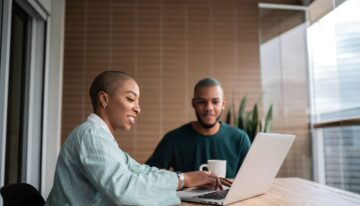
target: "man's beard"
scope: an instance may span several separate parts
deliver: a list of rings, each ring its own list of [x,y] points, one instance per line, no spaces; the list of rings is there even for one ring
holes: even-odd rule
[[[221,112],[216,119],[216,121],[212,124],[208,124],[204,123],[197,112],[195,112],[196,114],[197,119],[199,123],[200,123],[202,127],[206,129],[210,129],[214,127],[215,126],[218,121],[219,123],[220,118],[222,114],[222,110]]]

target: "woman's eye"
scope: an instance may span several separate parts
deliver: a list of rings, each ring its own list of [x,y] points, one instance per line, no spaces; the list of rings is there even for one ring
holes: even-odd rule
[[[131,98],[127,98],[128,101],[131,102],[135,101],[135,100]]]

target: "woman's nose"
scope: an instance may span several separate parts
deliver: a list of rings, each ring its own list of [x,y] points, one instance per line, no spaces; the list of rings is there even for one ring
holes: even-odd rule
[[[141,110],[139,104],[136,104],[135,109],[134,107],[134,111],[138,114],[140,114]]]

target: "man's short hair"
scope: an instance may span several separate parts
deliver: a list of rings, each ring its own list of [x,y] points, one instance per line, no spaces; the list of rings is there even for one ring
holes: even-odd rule
[[[207,77],[202,79],[197,82],[194,88],[194,97],[195,95],[195,94],[197,90],[197,89],[205,87],[218,86],[222,89],[221,83],[216,79],[212,77]]]
[[[98,95],[101,91],[109,94],[112,95],[115,91],[124,81],[129,79],[133,79],[128,73],[120,71],[105,71],[96,76],[90,87],[90,88],[89,92],[94,112],[97,107],[98,107],[99,103]]]

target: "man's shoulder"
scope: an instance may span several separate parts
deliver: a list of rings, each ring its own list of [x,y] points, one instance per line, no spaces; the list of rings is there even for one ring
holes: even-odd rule
[[[222,121],[222,125],[221,129],[224,130],[222,131],[228,134],[233,134],[237,136],[243,137],[247,137],[246,131],[245,133],[242,129],[234,127],[223,122]]]
[[[221,128],[223,135],[225,132],[226,136],[230,136],[235,137],[242,139],[247,139],[249,138],[245,131],[239,128],[235,127],[232,126],[225,123],[222,123],[222,127]]]
[[[168,131],[165,135],[166,136],[170,135],[170,136],[182,134],[185,132],[188,132],[190,129],[190,123],[185,123],[187,124],[184,124],[181,126],[172,130]]]

